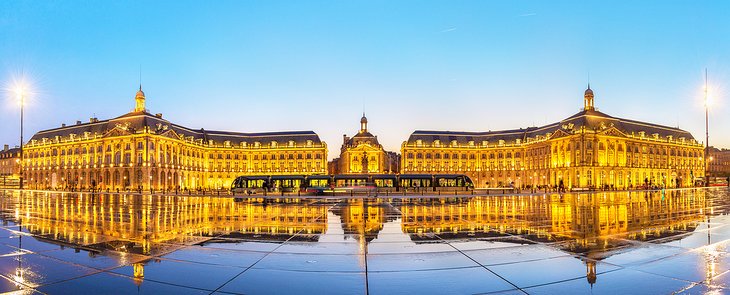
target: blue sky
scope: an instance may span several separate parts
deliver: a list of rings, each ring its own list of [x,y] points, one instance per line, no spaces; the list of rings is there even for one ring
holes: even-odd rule
[[[704,112],[702,104],[703,71],[708,68],[714,102],[710,117],[710,144],[730,148],[730,11],[730,1],[331,1],[158,1],[152,2],[116,1],[20,1],[0,1],[0,84],[5,85],[21,72],[30,77],[35,93],[26,109],[26,139],[35,132],[95,116],[101,119],[119,116],[133,109],[141,65],[142,81],[150,113],[162,113],[169,120],[187,127],[248,132],[291,130],[315,130],[329,145],[331,158],[337,156],[343,134],[354,135],[363,109],[367,113],[370,129],[387,149],[397,151],[411,132],[418,129],[480,131],[518,128],[555,122],[579,111],[588,79],[596,94],[596,107],[610,115],[683,128],[704,142]],[[18,110],[6,91],[0,110],[0,143],[18,144]]]

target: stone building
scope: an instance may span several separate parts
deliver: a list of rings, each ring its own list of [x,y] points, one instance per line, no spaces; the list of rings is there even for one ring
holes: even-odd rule
[[[730,149],[719,149],[711,146],[708,150],[708,172],[711,177],[730,177]]]
[[[3,149],[0,152],[0,188],[18,188],[20,183],[19,181],[20,171],[20,148],[11,148],[10,149],[8,145],[4,145]]]
[[[597,110],[594,106],[594,91],[588,87],[584,94],[584,107],[581,111],[561,121],[543,126],[501,131],[476,132],[414,131],[401,147],[402,160],[401,173],[456,173],[469,175],[477,187],[496,187],[513,185],[519,187],[546,186],[558,186],[562,183],[567,188],[604,187],[624,188],[651,185],[668,187],[693,185],[699,177],[704,175],[703,159],[704,155],[703,145],[697,142],[689,132],[676,128],[610,116]]]
[[[377,137],[370,133],[367,128],[368,121],[364,113],[360,121],[360,130],[352,137],[343,134],[343,142],[340,152],[340,157],[332,161],[330,167],[337,169],[331,172],[334,174],[377,174],[398,173],[398,155],[392,152],[385,151],[383,147],[378,141]]]
[[[189,128],[168,121],[160,114],[152,115],[145,107],[145,95],[141,87],[135,96],[135,107],[133,111],[113,119],[103,120],[93,118],[84,123],[77,120],[76,124],[37,132],[25,146],[25,177],[28,188],[84,189],[93,187],[101,189],[190,189],[205,188],[220,189],[230,187],[232,180],[241,175],[272,175],[289,174],[306,175],[327,173],[327,146],[314,131],[251,133],[216,131]]]

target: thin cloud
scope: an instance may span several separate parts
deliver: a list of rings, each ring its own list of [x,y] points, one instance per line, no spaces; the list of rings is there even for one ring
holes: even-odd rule
[[[458,28],[455,27],[453,27],[439,31],[442,33],[454,31]]]
[[[518,16],[522,17],[526,17],[533,16],[537,15],[537,13],[524,13],[526,14],[521,14]]]

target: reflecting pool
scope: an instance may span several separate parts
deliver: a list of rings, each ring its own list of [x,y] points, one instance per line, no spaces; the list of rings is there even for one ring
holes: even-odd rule
[[[32,293],[114,293],[375,294],[557,294],[603,294],[730,293],[730,194],[726,188],[501,196],[364,198],[249,198],[35,192],[0,191],[0,292]]]

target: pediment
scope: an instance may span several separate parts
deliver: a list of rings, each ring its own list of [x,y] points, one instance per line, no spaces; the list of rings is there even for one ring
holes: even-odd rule
[[[123,126],[119,125],[117,126],[103,134],[103,137],[110,137],[123,136],[132,134],[128,129]]]
[[[372,144],[366,143],[362,143],[358,145],[348,149],[351,151],[379,151],[380,149],[379,147],[371,145]]]
[[[170,138],[178,140],[183,139],[183,136],[180,135],[173,130],[172,129],[168,129],[159,135]]]
[[[626,137],[626,134],[622,132],[615,127],[610,127],[599,133],[601,134],[611,136],[622,137]]]
[[[563,137],[570,136],[571,134],[561,129],[559,129],[550,134],[549,140],[550,139],[560,138]]]

